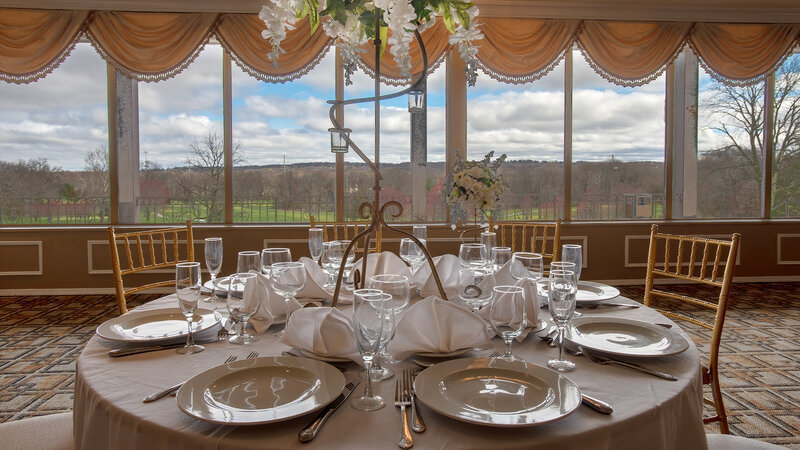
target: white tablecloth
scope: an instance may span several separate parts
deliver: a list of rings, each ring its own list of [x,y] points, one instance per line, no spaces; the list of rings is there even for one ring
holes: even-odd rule
[[[360,412],[346,404],[341,406],[311,443],[301,444],[296,436],[316,414],[278,423],[255,426],[222,426],[201,422],[183,413],[172,396],[145,405],[140,399],[150,393],[186,380],[207,369],[220,364],[232,353],[242,359],[253,350],[262,356],[277,356],[288,349],[269,333],[255,344],[240,346],[224,342],[207,344],[205,351],[194,355],[179,355],[172,350],[109,359],[107,351],[120,345],[94,336],[78,358],[74,403],[75,444],[77,449],[235,449],[338,448],[395,449],[400,431],[399,409],[390,404],[375,412]],[[691,344],[689,350],[678,355],[645,362],[648,366],[677,375],[680,381],[673,382],[638,373],[626,368],[598,365],[583,357],[569,356],[579,367],[568,375],[585,393],[607,401],[614,406],[613,416],[602,415],[582,406],[571,415],[557,422],[526,428],[504,429],[464,423],[439,415],[417,402],[428,429],[422,434],[414,434],[414,449],[615,449],[706,449],[706,442],[701,417],[701,388],[698,350]],[[534,336],[521,343],[514,343],[514,353],[532,363],[543,365],[558,352]],[[654,311],[643,307],[635,309],[607,308],[580,311],[585,315],[626,317],[665,323],[670,321]],[[393,379],[374,384],[376,392],[393,401],[395,383]],[[173,295],[146,304],[142,308],[173,307],[177,304]],[[494,349],[472,352],[472,356],[487,356],[493,350],[502,350],[502,341],[494,338]],[[354,363],[345,375],[348,380],[359,375],[359,369]],[[407,361],[390,367],[398,371],[412,364]]]

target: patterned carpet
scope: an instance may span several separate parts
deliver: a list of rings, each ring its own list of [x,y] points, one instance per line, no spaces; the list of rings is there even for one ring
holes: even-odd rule
[[[800,326],[800,283],[771,283],[767,284],[737,284],[733,286],[730,307],[725,326],[721,356],[722,385],[732,434],[751,437],[800,450],[800,336],[797,331]],[[24,297],[0,297],[0,422],[70,410],[72,406],[75,360],[97,325],[117,314],[114,296],[28,296]],[[682,327],[696,340],[707,342],[710,331],[682,323]],[[643,286],[621,287],[623,295],[635,299],[642,299]],[[159,295],[140,295],[129,301],[130,308]],[[698,286],[681,286],[688,292],[697,292]],[[708,432],[718,432],[717,424],[707,426]]]

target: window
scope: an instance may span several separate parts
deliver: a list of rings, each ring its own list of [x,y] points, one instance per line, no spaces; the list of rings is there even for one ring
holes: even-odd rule
[[[577,52],[573,52],[574,67],[572,203],[572,218],[578,220],[656,219],[664,217],[665,75],[642,87],[622,87],[611,83],[599,76]]]
[[[328,100],[335,98],[335,53],[332,48],[318,65],[302,78],[282,84],[262,82],[248,75],[236,66],[232,68],[234,169],[233,174],[234,203],[233,208],[234,222],[308,222],[311,214],[319,221],[335,221],[335,158],[330,149]]]
[[[501,220],[552,220],[563,215],[564,173],[563,169],[564,93],[564,63],[562,62],[550,73],[535,82],[518,85],[501,83],[484,74],[479,76],[475,87],[468,90],[468,146],[467,157],[471,160],[480,160],[490,151],[495,151],[495,158],[505,153],[508,158],[500,172],[507,187],[501,207]]]
[[[775,77],[775,113],[773,138],[772,211],[772,217],[800,217],[800,54],[794,54],[777,71]]]
[[[222,48],[218,45],[207,45],[195,61],[176,77],[155,83],[138,82],[139,114],[139,191],[136,201],[136,210],[133,222],[150,223],[176,223],[191,219],[201,222],[215,223],[224,222],[224,169],[222,115]],[[121,201],[121,222],[128,221],[123,215],[124,208]]]
[[[54,72],[32,84],[22,85],[0,83],[0,224],[50,224],[109,223],[108,122],[106,83],[106,64],[88,43],[79,43],[69,56]]]

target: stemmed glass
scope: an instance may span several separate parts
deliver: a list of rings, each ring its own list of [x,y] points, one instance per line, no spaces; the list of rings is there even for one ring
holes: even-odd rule
[[[488,259],[488,253],[484,244],[476,243],[465,243],[460,245],[459,256],[460,263],[462,267],[467,268],[479,269],[484,267]]]
[[[427,226],[425,225],[415,225],[413,226],[413,230],[412,232],[413,236],[421,240],[426,240],[427,238]]]
[[[495,272],[498,270],[512,258],[512,253],[510,247],[493,247],[490,253]]]
[[[558,359],[548,360],[548,366],[560,372],[569,372],[575,370],[575,363],[563,359],[563,341],[565,328],[572,317],[575,309],[575,296],[577,288],[577,283],[574,271],[568,270],[555,269],[550,271],[548,292],[549,300],[549,311],[558,329],[559,349]]]
[[[216,279],[219,272],[220,272],[223,260],[223,245],[222,238],[218,237],[212,237],[210,238],[205,238],[205,246],[204,250],[206,266],[210,276],[210,281],[212,286],[211,295],[212,296],[205,300],[213,303],[216,292]]]
[[[257,311],[260,302],[256,296],[248,294],[255,290],[255,286],[257,274],[255,270],[231,275],[229,285],[227,300],[227,306],[230,316],[237,321],[241,323],[240,330],[233,336],[229,338],[229,342],[236,344],[248,344],[259,340],[259,336],[248,334],[247,324],[251,316]]]
[[[186,345],[175,351],[180,354],[193,354],[204,350],[203,346],[194,343],[192,330],[193,328],[193,319],[200,296],[201,279],[199,262],[187,262],[176,264],[176,292],[180,308],[182,312],[185,316],[188,324],[188,331]]]
[[[362,357],[365,367],[365,386],[364,395],[353,399],[350,404],[356,409],[364,411],[372,411],[382,408],[386,403],[382,397],[373,393],[370,373],[373,359],[379,350],[385,322],[385,310],[393,310],[391,302],[380,293],[372,289],[359,289],[354,292],[353,325],[356,346]]]
[[[260,273],[260,261],[259,263],[260,252],[256,251],[238,251],[237,268],[237,273],[244,273],[253,271]]]
[[[553,261],[550,265],[550,271],[557,270],[566,270],[570,271],[575,272],[576,264],[572,262],[562,261]],[[579,311],[574,311],[572,318],[579,317],[582,315]],[[577,277],[576,279],[576,287],[577,285]],[[577,286],[576,291],[577,293]],[[577,308],[577,302],[576,305]]]
[[[324,240],[323,235],[323,230],[320,228],[309,228],[309,237],[308,244],[311,258],[316,262],[318,264],[323,252],[323,244]]]
[[[284,329],[274,333],[275,336],[282,337],[289,322],[291,313],[290,306],[290,302],[291,298],[302,290],[305,286],[307,278],[305,266],[302,262],[277,262],[272,264],[270,280],[271,287],[277,294],[284,297],[286,304],[286,316]]]
[[[386,307],[383,314],[384,320],[383,330],[381,335],[380,344],[377,356],[373,360],[374,363],[370,371],[370,376],[372,381],[379,381],[388,379],[394,376],[393,372],[381,364],[383,359],[389,360],[388,355],[385,350],[388,345],[394,337],[396,329],[396,325],[394,308]],[[391,305],[391,296],[378,290],[374,290],[381,293],[386,305]]]
[[[323,250],[320,261],[323,269],[326,275],[326,282],[324,287],[331,287],[335,282],[335,275],[339,267],[335,262],[335,259],[331,257],[333,253],[338,252],[335,248],[331,251],[331,246],[335,247],[339,245],[338,242],[323,242]],[[341,261],[341,256],[338,260]]]
[[[270,271],[273,264],[280,262],[288,262],[292,261],[291,251],[287,248],[266,248],[261,251],[261,265],[260,269],[263,274],[268,277],[270,276]]]
[[[371,275],[367,288],[379,290],[385,294],[391,297],[387,299],[395,315],[399,314],[408,307],[410,300],[410,287],[408,278],[406,276],[390,274]],[[392,363],[397,361],[388,353],[384,349],[379,356],[383,362]]]
[[[496,283],[493,271],[482,269],[463,269],[459,270],[458,287],[459,299],[472,309],[477,314],[480,309],[490,303]]]
[[[402,238],[401,240],[399,252],[400,257],[410,265],[413,273],[422,265],[425,258],[425,256],[420,246],[410,238]],[[425,241],[421,239],[422,244],[424,245]]]
[[[523,288],[518,286],[496,286],[494,289],[494,294],[490,304],[489,321],[492,328],[504,341],[505,345],[505,351],[501,358],[505,361],[518,361],[521,359],[512,355],[511,350],[513,339],[521,334],[527,324],[526,313],[526,305],[525,292]]]
[[[580,280],[582,265],[582,248],[580,245],[572,244],[563,244],[562,249],[561,260],[565,262],[570,262],[575,264],[574,271],[576,280],[579,281]]]
[[[542,278],[543,272],[543,259],[541,254],[522,252],[515,252],[512,257],[512,263],[510,269],[510,273],[513,278],[518,281],[522,279],[530,279],[534,284]]]
[[[491,256],[492,250],[496,244],[496,232],[482,232],[480,238],[480,243],[484,244],[486,248],[487,255]]]

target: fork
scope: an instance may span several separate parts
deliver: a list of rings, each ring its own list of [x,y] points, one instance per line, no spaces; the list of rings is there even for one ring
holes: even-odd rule
[[[251,351],[246,357],[246,359],[254,359],[258,357],[259,353],[260,352]]]
[[[175,395],[180,388],[185,382],[181,382],[173,386],[158,392],[149,395],[143,399],[143,403],[147,403],[155,401],[165,396],[170,395]],[[224,362],[225,364],[233,362],[238,358],[234,355],[230,355]]]
[[[403,377],[403,379],[396,380],[395,401],[395,406],[401,408],[402,428],[402,432],[400,440],[398,443],[399,448],[407,449],[413,447],[413,440],[408,425],[408,421],[406,407],[410,406],[411,402],[408,398],[408,391]]]
[[[403,369],[403,375],[409,395],[409,399],[411,404],[412,426],[411,427],[412,431],[419,433],[425,432],[426,428],[424,422],[423,422],[416,406],[413,382],[414,375],[410,369]]]

